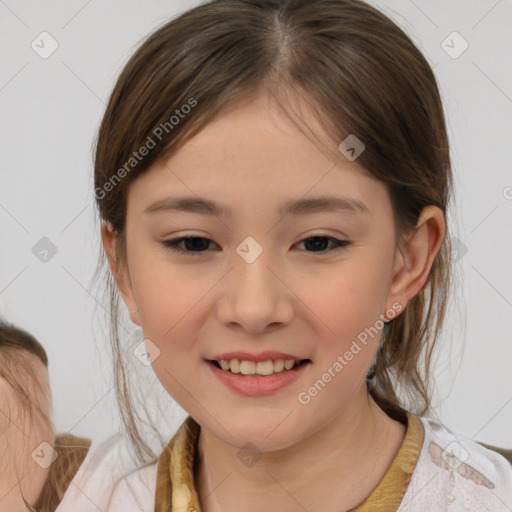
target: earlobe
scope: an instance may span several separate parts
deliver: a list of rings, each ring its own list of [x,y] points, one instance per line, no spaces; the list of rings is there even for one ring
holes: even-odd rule
[[[422,210],[418,219],[415,229],[409,237],[397,256],[388,300],[392,304],[398,301],[404,309],[408,302],[420,292],[427,283],[432,266],[444,240],[446,228],[444,214],[440,208],[430,205]]]
[[[128,270],[124,267],[116,256],[117,235],[113,232],[112,225],[107,221],[103,221],[101,227],[101,233],[102,243],[113,275],[120,294],[127,307],[132,321],[137,325],[141,326],[140,316],[138,312],[138,308],[135,300],[131,281]]]

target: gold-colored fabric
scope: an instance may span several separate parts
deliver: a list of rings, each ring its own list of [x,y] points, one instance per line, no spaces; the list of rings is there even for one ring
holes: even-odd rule
[[[200,428],[199,424],[189,416],[188,416],[163,451],[158,460],[156,489],[155,494],[155,512],[188,512],[193,510],[200,512],[199,499],[195,487],[193,470]]]
[[[163,451],[159,458],[157,468],[157,479],[155,499],[155,512],[187,512],[192,511],[201,512],[198,495],[195,487],[194,476],[194,465],[197,454],[197,443],[201,427],[189,415]],[[352,512],[374,512],[378,510],[395,511],[402,500],[410,480],[422,446],[424,437],[424,429],[420,419],[415,414],[407,413],[407,428],[404,440],[394,460],[382,480],[367,499]]]
[[[394,511],[397,510],[403,498],[411,478],[419,456],[423,442],[424,436],[424,427],[419,418],[415,415],[407,412],[407,428],[405,437],[401,446],[391,465],[381,481],[368,498],[361,504],[352,511],[356,512]]]
[[[62,500],[66,491],[81,465],[85,459],[91,444],[91,439],[77,436],[67,433],[63,433],[56,436],[54,448],[58,456],[51,466],[48,476],[37,502],[33,507],[38,512],[54,512]]]

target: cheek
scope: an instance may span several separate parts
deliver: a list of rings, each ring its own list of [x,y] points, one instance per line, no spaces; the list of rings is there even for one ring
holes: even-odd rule
[[[149,339],[159,350],[158,356],[153,362],[153,366],[160,380],[170,378],[166,370],[176,375],[187,371],[183,361],[200,357],[196,341],[198,329],[205,321],[208,312],[205,307],[209,292],[219,280],[207,272],[200,274],[199,266],[192,268],[172,264],[164,258],[152,256],[146,259],[133,258],[130,264],[130,274],[138,305],[144,338]]]
[[[198,316],[202,310],[202,298],[207,294],[209,287],[207,280],[185,278],[177,272],[156,273],[152,270],[153,275],[146,276],[137,287],[139,310],[142,321],[142,327],[145,336],[153,340],[158,345],[168,346],[171,342],[175,345],[187,340],[192,343],[191,334],[194,326],[200,323]]]
[[[319,320],[317,324],[319,336],[316,355],[319,363],[308,385],[316,386],[315,382],[325,383],[327,389],[317,403],[326,405],[333,400],[342,402],[348,399],[364,379],[368,368],[372,362],[382,335],[383,323],[381,314],[385,312],[385,304],[387,293],[387,275],[384,270],[386,262],[371,255],[367,252],[369,257],[341,262],[334,273],[331,268],[325,270],[326,276],[317,275],[315,280],[304,281],[301,296],[308,298],[305,302]]]
[[[323,270],[324,274],[318,273],[312,278],[298,278],[296,289],[301,290],[298,294],[318,319],[324,331],[331,334],[334,339],[348,340],[356,336],[363,329],[373,326],[383,312],[387,293],[387,286],[386,275],[380,262],[360,259],[360,262],[352,261],[341,262],[337,267],[331,266]]]
[[[150,329],[157,339],[164,337],[166,332],[195,306],[209,289],[211,278],[206,271],[202,277],[199,266],[193,265],[178,265],[172,262],[160,248],[139,248],[133,251],[129,263],[132,286],[136,297],[144,328]]]

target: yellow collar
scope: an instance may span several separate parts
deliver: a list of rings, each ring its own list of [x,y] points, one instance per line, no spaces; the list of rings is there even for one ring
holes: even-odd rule
[[[194,481],[194,465],[197,454],[197,443],[200,431],[200,425],[189,415],[164,449],[158,460],[155,502],[155,512],[187,512],[191,510],[201,512],[199,500]],[[403,442],[394,460],[382,480],[367,499],[363,503],[353,510],[353,512],[371,512],[377,510],[385,510],[392,511],[397,510],[402,500],[410,480],[422,446],[424,437],[424,430],[421,420],[414,414],[407,412],[407,431]]]

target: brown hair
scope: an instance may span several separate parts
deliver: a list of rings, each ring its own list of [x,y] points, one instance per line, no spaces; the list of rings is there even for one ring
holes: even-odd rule
[[[95,145],[94,186],[100,221],[109,223],[117,238],[117,260],[120,266],[126,265],[126,230],[127,192],[132,181],[157,161],[168,157],[224,110],[256,93],[266,93],[289,118],[336,162],[346,157],[329,147],[327,141],[336,147],[352,133],[367,147],[356,161],[365,172],[387,185],[394,211],[398,247],[402,248],[407,235],[413,231],[422,208],[434,204],[446,214],[452,187],[452,175],[444,113],[438,86],[429,63],[403,30],[384,14],[360,0],[213,0],[188,10],[149,35],[125,65],[109,99]],[[450,285],[450,239],[447,225],[444,242],[432,266],[428,283],[385,328],[369,391],[375,400],[392,418],[404,418],[404,407],[423,415],[431,406],[430,375],[432,352],[443,324]],[[133,407],[118,331],[119,295],[101,247],[98,271],[104,268],[110,305],[110,322],[117,395],[125,425],[135,445],[152,455],[137,429],[137,413]],[[297,97],[307,104],[324,130],[319,135],[304,123]],[[399,398],[398,388],[407,393],[403,400]]]
[[[33,354],[48,368],[48,358],[45,350],[36,338],[26,331],[12,324],[0,320],[0,378],[4,379],[12,389],[16,398],[16,402],[23,406],[20,411],[28,415],[31,423],[42,422],[46,425],[51,424],[51,419],[41,407],[39,401],[32,398],[26,387],[21,384],[24,382],[32,382],[36,390],[35,396],[41,396],[46,394],[47,390],[41,385],[32,365],[26,358],[26,352]],[[30,379],[19,378],[27,374]]]
[[[48,358],[45,349],[35,337],[26,331],[14,325],[0,320],[0,378],[4,379],[13,391],[14,395],[14,403],[20,406],[16,412],[22,415],[22,423],[30,425],[31,429],[40,426],[50,426],[51,430],[55,431],[52,420],[41,406],[41,401],[51,390],[44,387],[40,381],[31,363],[26,356],[27,352],[34,355],[48,368]],[[39,512],[53,512],[61,501],[65,492],[88,452],[91,442],[88,438],[75,436],[68,433],[62,433],[55,436],[54,448],[59,456],[52,464],[42,489],[36,502],[33,506],[28,503],[23,495],[20,479],[18,475],[18,482],[21,495],[28,510],[35,510]],[[28,385],[33,386],[34,392],[29,392]],[[27,422],[24,415],[28,415]]]
[[[13,397],[14,410],[9,409],[5,412],[7,421],[6,432],[0,431],[0,436],[4,436],[10,425],[15,420],[17,430],[24,426],[29,426],[30,430],[42,428],[53,427],[51,418],[40,404],[50,400],[49,391],[40,381],[32,362],[27,358],[27,354],[35,355],[44,366],[48,369],[48,358],[45,350],[36,338],[26,331],[7,322],[0,321],[0,379],[4,380],[12,391]],[[19,459],[18,454],[11,452],[9,462],[6,453],[2,454],[4,464],[13,464],[17,475],[18,484],[21,496],[26,506],[32,508],[23,495],[18,470],[24,461]],[[3,405],[9,404],[11,400],[3,400]]]

